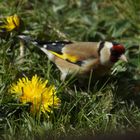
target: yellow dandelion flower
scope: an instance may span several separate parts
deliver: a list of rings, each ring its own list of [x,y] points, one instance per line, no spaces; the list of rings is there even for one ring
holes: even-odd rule
[[[54,85],[46,86],[48,84],[48,80],[43,81],[43,80],[36,75],[35,76],[34,75],[30,81],[27,77],[17,80],[19,81],[15,84],[12,84],[10,88],[10,93],[14,93],[19,98],[20,102],[25,103],[31,103],[31,112],[37,111],[41,110],[41,112],[52,112],[52,108],[58,108],[61,102],[59,98],[57,97],[55,87]]]
[[[9,32],[15,29],[18,29],[20,25],[20,19],[17,14],[12,15],[14,16],[10,16],[6,17],[6,20],[5,20],[3,25],[0,26],[1,29],[4,29]]]

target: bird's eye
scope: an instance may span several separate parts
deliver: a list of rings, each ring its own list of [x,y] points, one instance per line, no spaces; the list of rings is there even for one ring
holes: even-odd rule
[[[119,57],[121,54],[120,53],[116,51],[111,49],[111,55],[115,57]]]

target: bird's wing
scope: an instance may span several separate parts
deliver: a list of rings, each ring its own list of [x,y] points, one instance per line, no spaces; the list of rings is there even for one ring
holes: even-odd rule
[[[51,53],[60,58],[76,64],[81,65],[81,63],[85,60],[93,58],[97,58],[99,54],[98,53],[98,43],[94,42],[79,42],[75,43],[69,42],[50,42],[44,43],[46,42],[42,43],[44,42],[38,42],[39,45],[46,49]]]

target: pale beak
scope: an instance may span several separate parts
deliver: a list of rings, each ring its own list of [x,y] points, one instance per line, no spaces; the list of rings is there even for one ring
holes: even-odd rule
[[[120,56],[119,59],[125,62],[129,62],[128,61],[125,55],[124,54]]]

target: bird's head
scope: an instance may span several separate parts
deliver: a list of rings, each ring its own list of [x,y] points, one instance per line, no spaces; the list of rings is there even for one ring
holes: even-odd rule
[[[119,60],[123,60],[121,61],[127,62],[127,59],[124,53],[125,53],[125,47],[122,45],[118,43],[114,42],[110,42],[104,41],[106,42],[100,42],[99,48],[100,50],[99,56],[100,54],[100,60],[102,64],[114,63],[118,61]]]
[[[125,47],[122,45],[115,42],[112,42],[113,45],[111,49],[110,48],[111,53],[110,60],[112,62],[117,62],[119,60],[123,60],[121,61],[127,62],[127,59],[124,53],[125,53]]]

